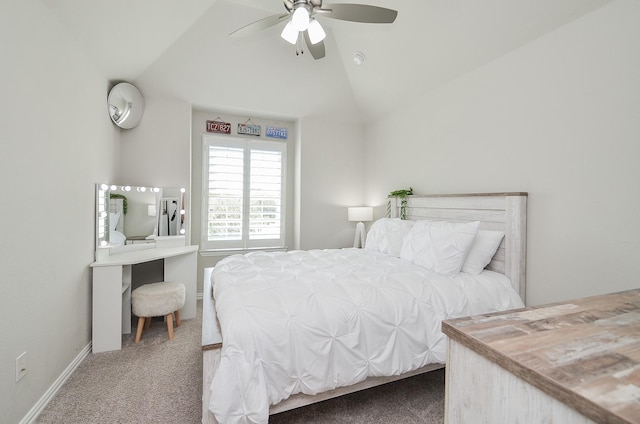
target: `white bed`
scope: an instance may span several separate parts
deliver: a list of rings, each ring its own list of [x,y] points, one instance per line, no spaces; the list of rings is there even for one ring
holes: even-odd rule
[[[409,199],[406,224],[395,220],[376,222],[368,237],[366,249],[321,250],[305,252],[256,253],[229,257],[219,263],[213,272],[215,304],[209,299],[210,287],[205,288],[203,328],[203,422],[243,423],[265,423],[271,414],[442,367],[446,357],[445,337],[439,330],[444,319],[522,307],[524,297],[524,259],[526,236],[526,192],[479,195],[413,196]],[[457,259],[458,265],[449,270],[446,263],[434,273],[419,262],[422,236],[426,227],[433,233],[438,224],[456,227],[454,251],[465,254],[479,237],[478,225],[484,235],[501,231],[504,237],[487,267],[458,273],[463,263],[472,262],[470,257]],[[389,238],[374,236],[388,233],[395,234]]]

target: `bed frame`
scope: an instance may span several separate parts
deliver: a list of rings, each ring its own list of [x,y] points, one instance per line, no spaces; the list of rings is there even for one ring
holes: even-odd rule
[[[480,229],[487,229],[504,231],[505,237],[487,269],[505,274],[510,280],[521,298],[525,301],[526,219],[527,198],[528,194],[523,192],[509,193],[481,193],[471,194],[415,195],[407,197],[407,219],[416,220],[427,219],[457,221],[480,221]],[[218,424],[212,413],[207,409],[211,395],[210,386],[221,359],[222,338],[216,316],[211,290],[210,273],[205,273],[203,304],[202,344],[203,356],[203,372],[202,423],[207,424]],[[303,394],[296,394],[270,408],[271,415],[394,381],[442,368],[444,364],[431,364],[414,371],[397,376],[385,377],[371,377],[355,385],[339,388],[312,396]],[[391,216],[398,216],[400,204],[394,199],[390,199],[392,203]]]

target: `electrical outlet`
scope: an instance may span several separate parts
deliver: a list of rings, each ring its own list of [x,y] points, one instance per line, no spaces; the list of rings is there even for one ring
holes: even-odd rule
[[[27,363],[26,352],[24,352],[16,358],[16,382],[19,382],[27,373]]]

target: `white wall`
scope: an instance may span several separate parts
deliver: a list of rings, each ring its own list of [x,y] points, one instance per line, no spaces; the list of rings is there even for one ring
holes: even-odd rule
[[[364,206],[364,191],[364,128],[359,124],[339,123],[318,118],[304,118],[300,125],[300,142],[298,155],[299,165],[298,187],[295,189],[298,193],[299,226],[295,248],[302,249],[352,247],[355,231],[355,223],[347,221],[347,207],[352,206]]]
[[[640,254],[640,200],[638,196],[640,141],[640,1],[618,0],[515,51],[435,91],[419,96],[414,103],[367,128],[367,201],[380,204],[389,191],[412,185],[417,193],[529,191],[528,214],[527,300],[530,305],[638,287],[635,264]]]
[[[120,149],[118,183],[134,185],[154,185],[162,187],[190,187],[191,145],[191,106],[184,101],[158,96],[154,92],[147,90],[143,83],[134,82],[144,96],[145,106],[143,116],[139,125],[132,129],[122,131],[122,142]]]
[[[0,423],[14,423],[22,419],[56,379],[91,340],[91,275],[89,267],[94,255],[94,238],[95,182],[114,178],[117,133],[108,118],[106,103],[108,83],[87,60],[78,47],[39,0],[0,2],[0,49],[2,53],[0,111],[0,177],[3,182],[0,220],[3,224],[0,248],[0,308],[4,317],[0,322]],[[15,357],[27,351],[28,373],[19,383],[14,383]]]

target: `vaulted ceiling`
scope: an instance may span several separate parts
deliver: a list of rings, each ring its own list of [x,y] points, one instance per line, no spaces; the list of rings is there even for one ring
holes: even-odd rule
[[[91,60],[106,78],[115,81],[124,80],[136,83],[145,95],[169,96],[188,102],[196,108],[288,118],[327,116],[336,119],[368,121],[377,119],[423,93],[486,64],[531,41],[614,0],[348,0],[347,3],[363,3],[396,9],[399,13],[395,23],[388,25],[363,24],[318,17],[327,32],[325,59],[315,61],[309,53],[296,56],[294,47],[280,38],[283,23],[250,37],[237,39],[227,36],[234,30],[256,20],[285,11],[281,0],[111,0],[107,2],[79,0],[41,0],[84,49]],[[363,52],[367,61],[358,67],[353,60],[354,52]],[[339,0],[324,3],[345,3]]]

